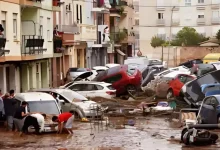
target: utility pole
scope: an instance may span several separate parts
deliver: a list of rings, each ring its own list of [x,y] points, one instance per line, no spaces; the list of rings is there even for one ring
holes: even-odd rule
[[[170,26],[169,36],[169,40],[168,51],[168,55],[167,68],[169,65],[169,55],[171,44],[171,34],[172,30],[171,32],[172,28],[172,22],[173,12],[175,8],[175,6],[173,6],[171,12]]]

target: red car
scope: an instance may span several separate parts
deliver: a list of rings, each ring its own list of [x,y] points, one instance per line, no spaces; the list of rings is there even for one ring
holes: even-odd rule
[[[140,87],[142,78],[141,72],[139,70],[130,68],[128,65],[123,65],[119,66],[113,67],[109,69],[98,74],[94,80],[97,81],[109,83],[113,84],[112,85],[116,90],[116,95],[119,96],[124,95],[129,93],[127,92],[136,92],[139,87]]]
[[[167,99],[169,99],[173,97],[178,97],[180,93],[180,91],[184,85],[186,83],[195,79],[195,77],[190,75],[184,74],[178,74],[174,76],[169,82],[169,88],[167,92]]]

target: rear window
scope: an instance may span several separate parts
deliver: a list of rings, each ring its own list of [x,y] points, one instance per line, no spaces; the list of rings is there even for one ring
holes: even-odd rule
[[[108,89],[111,90],[115,90],[112,85],[107,86]]]
[[[69,68],[69,72],[84,72],[89,70],[90,69],[84,68]]]
[[[128,65],[127,74],[131,76],[132,75],[135,73],[136,69],[133,67]]]

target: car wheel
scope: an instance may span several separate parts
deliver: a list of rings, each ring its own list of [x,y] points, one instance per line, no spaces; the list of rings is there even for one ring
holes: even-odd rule
[[[134,96],[136,94],[137,90],[135,86],[133,85],[128,85],[127,88],[126,88],[129,95]]]
[[[181,133],[181,142],[183,142],[183,136],[184,136],[187,131],[188,133],[188,129],[186,128],[184,128]]]
[[[70,111],[74,116],[75,120],[77,120],[81,119],[80,115],[75,111]]]
[[[167,93],[167,96],[166,97],[168,100],[174,98],[173,90],[171,89],[169,89]]]

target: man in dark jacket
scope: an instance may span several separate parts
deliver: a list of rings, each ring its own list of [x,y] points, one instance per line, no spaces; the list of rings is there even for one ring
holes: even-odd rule
[[[4,105],[5,113],[7,124],[7,126],[8,130],[12,131],[13,127],[13,118],[15,111],[16,107],[15,109],[16,100],[12,98],[11,99],[9,93],[6,93],[4,97],[4,101],[3,99]]]

